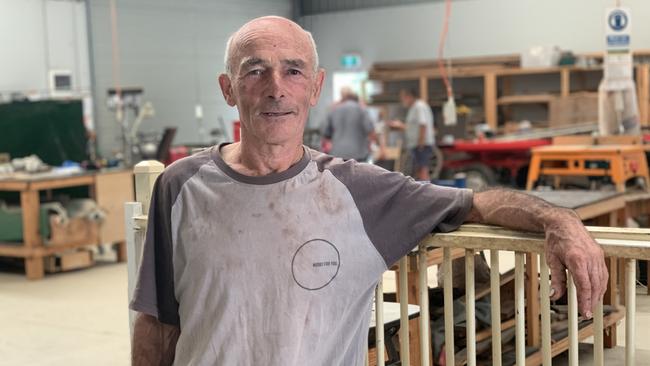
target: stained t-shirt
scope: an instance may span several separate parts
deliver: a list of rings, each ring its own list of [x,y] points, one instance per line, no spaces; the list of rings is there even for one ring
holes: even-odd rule
[[[428,232],[453,230],[463,222],[471,207],[472,191],[418,183],[402,175],[367,164],[341,160],[306,148],[302,159],[286,171],[262,177],[243,176],[232,169],[221,159],[219,148],[215,147],[172,164],[158,179],[153,192],[141,265],[131,309],[157,317],[160,322],[179,326],[181,331],[176,348],[175,365],[317,365],[338,366],[363,365],[374,289],[383,272],[413,248]]]

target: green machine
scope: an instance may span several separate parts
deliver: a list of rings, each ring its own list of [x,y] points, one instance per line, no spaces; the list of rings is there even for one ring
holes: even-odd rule
[[[81,100],[48,100],[34,102],[24,101],[0,104],[0,152],[9,153],[12,158],[22,157],[35,154],[45,163],[57,167],[67,160],[79,162],[88,159],[86,130],[83,123],[83,109]],[[14,206],[16,199],[14,192],[0,192],[0,241],[9,242],[22,242],[22,214],[19,206]],[[39,216],[39,231],[44,239],[50,236],[50,228],[48,217],[53,205],[58,205],[58,203],[45,203],[41,205]],[[12,202],[11,206],[2,201]]]
[[[81,100],[59,101],[47,100],[49,101],[25,102],[14,102],[0,105],[0,152],[10,153],[11,158],[23,157],[33,154],[38,155],[41,160],[49,165],[58,166],[65,160],[80,162],[88,159],[86,130],[83,123],[83,115],[82,104]]]

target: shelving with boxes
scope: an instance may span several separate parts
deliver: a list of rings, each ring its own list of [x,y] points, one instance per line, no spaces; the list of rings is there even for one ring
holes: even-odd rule
[[[465,105],[473,112],[466,122],[466,131],[471,131],[476,123],[485,122],[493,131],[508,132],[509,123],[532,118],[532,127],[539,128],[561,126],[566,124],[597,121],[597,88],[602,75],[602,54],[593,53],[578,56],[590,60],[594,66],[562,66],[543,68],[520,68],[518,55],[465,58],[451,60],[452,67],[449,73],[453,78],[456,105]],[[435,110],[446,100],[437,61],[428,61],[375,63],[369,73],[369,79],[382,84],[382,94],[369,96],[370,104],[388,109],[388,118],[395,114],[395,105],[399,103],[398,92],[400,88],[416,88]],[[646,128],[650,128],[650,50],[634,51],[635,63],[635,73],[641,125]]]

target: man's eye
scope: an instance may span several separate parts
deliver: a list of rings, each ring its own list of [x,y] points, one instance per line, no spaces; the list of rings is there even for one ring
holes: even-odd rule
[[[258,76],[262,74],[263,72],[263,70],[261,69],[256,69],[249,71],[249,73],[247,74],[251,75]]]
[[[300,75],[302,74],[300,70],[294,69],[290,69],[289,72],[290,75]]]

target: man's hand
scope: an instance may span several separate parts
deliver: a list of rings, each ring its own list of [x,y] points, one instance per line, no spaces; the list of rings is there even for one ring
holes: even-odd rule
[[[405,123],[399,120],[392,120],[387,123],[390,128],[400,130],[404,130],[406,127]]]
[[[142,313],[138,313],[135,321],[132,344],[132,366],[167,365],[172,365],[175,357],[175,348],[181,330],[177,327],[159,322],[155,317]]]
[[[566,281],[565,268],[569,269],[577,289],[579,310],[586,318],[591,318],[592,312],[598,301],[602,299],[606,290],[608,279],[608,274],[604,259],[604,255],[602,250],[586,230],[575,214],[564,211],[566,218],[560,219],[558,223],[549,225],[545,230],[546,240],[546,259],[551,271],[551,300],[558,300],[566,292]]]
[[[546,237],[546,259],[551,270],[552,282],[551,299],[556,300],[566,292],[566,280],[565,269],[569,270],[576,285],[579,311],[586,317],[590,317],[597,302],[603,297],[607,285],[608,275],[604,260],[604,254],[602,250],[585,229],[577,215],[571,210],[554,206],[543,200],[527,194],[508,190],[496,189],[474,194],[473,208],[465,221],[487,224],[497,225],[512,229],[536,232],[544,232]]]

